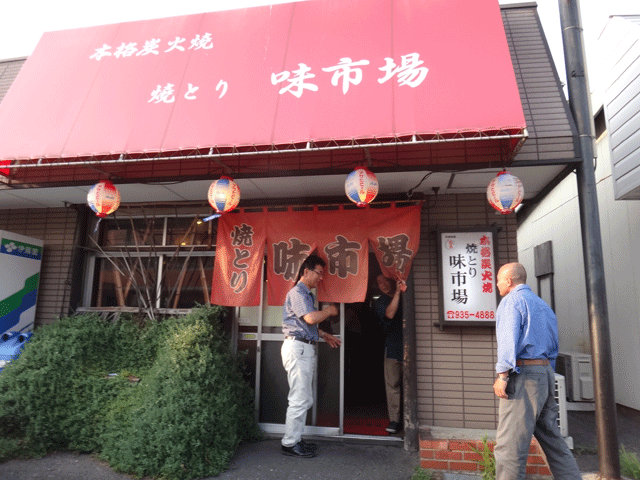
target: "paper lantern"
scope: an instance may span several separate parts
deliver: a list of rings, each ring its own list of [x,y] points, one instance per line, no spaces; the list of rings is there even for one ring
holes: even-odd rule
[[[350,200],[357,204],[358,207],[364,207],[374,200],[378,193],[378,183],[376,175],[365,167],[359,167],[352,171],[348,176],[345,182],[345,193]]]
[[[209,203],[218,213],[222,213],[230,211],[236,208],[240,199],[240,190],[236,183],[231,178],[223,176],[218,180],[213,182],[210,187],[208,193],[208,199]]]
[[[88,204],[98,217],[103,218],[117,210],[120,203],[120,193],[110,180],[104,180],[94,185],[89,191],[87,195],[87,200]]]
[[[512,213],[523,200],[524,192],[523,186],[519,178],[510,174],[510,173],[503,169],[489,184],[487,190],[487,198],[492,207],[504,214]]]

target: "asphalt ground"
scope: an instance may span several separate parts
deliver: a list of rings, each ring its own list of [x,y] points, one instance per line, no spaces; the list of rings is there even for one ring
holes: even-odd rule
[[[320,441],[313,439],[318,445],[317,457],[311,458],[297,458],[281,455],[280,439],[268,439],[259,442],[243,446],[231,462],[229,469],[213,479],[226,480],[403,480],[409,480],[419,462],[418,453],[405,452],[402,442],[395,445],[378,445],[358,444],[335,441]],[[39,459],[21,460],[13,460],[0,465],[0,480],[129,480],[135,477],[115,472],[105,463],[90,455],[58,452]]]
[[[368,444],[331,440],[313,439],[319,444],[317,457],[306,459],[282,456],[280,446],[280,440],[271,438],[242,447],[232,461],[229,469],[213,479],[228,480],[410,480],[419,462],[418,452],[406,452],[401,442],[390,444]],[[135,477],[113,471],[107,464],[90,455],[65,452],[57,452],[38,459],[14,460],[0,464],[0,480],[129,480]],[[594,412],[568,411],[569,433],[574,439],[574,453],[585,479],[592,479],[598,476],[593,474],[599,470],[597,450],[597,439]],[[618,437],[620,446],[624,445],[626,450],[635,453],[640,459],[640,412],[620,407],[618,411]]]
[[[573,451],[582,472],[599,472],[598,441],[596,431],[595,412],[568,411],[569,436],[573,437],[574,447]],[[640,461],[640,412],[629,408],[618,406],[617,413],[618,444],[621,449],[624,445],[625,451],[634,453]]]

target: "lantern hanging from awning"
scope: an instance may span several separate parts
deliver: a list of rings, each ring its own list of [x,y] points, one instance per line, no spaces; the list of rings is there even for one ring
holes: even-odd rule
[[[345,181],[345,192],[348,198],[359,207],[364,207],[374,200],[378,193],[378,181],[376,175],[368,169],[364,167],[358,167],[348,175]]]
[[[519,178],[511,174],[504,169],[494,178],[490,182],[487,189],[487,198],[491,206],[503,214],[508,214],[513,212],[516,208],[522,202],[524,194],[524,188]]]
[[[240,190],[236,183],[231,178],[223,175],[219,180],[214,181],[211,185],[208,192],[208,200],[210,205],[219,213],[224,213],[235,209],[239,203],[240,197]]]
[[[98,217],[103,218],[117,210],[120,204],[120,193],[110,180],[103,180],[94,185],[89,191],[87,195],[87,200],[88,204]]]

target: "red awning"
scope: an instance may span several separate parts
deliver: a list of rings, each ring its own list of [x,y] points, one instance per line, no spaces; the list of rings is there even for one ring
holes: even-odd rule
[[[497,0],[318,0],[303,2],[45,33],[0,106],[0,159],[13,161],[12,175],[19,179],[30,165],[78,165],[102,162],[104,167],[117,164],[121,173],[126,164],[130,176],[162,176],[168,165],[149,167],[151,159],[173,158],[182,163],[188,157],[194,173],[215,158],[237,159],[237,168],[265,170],[263,163],[278,163],[255,159],[258,152],[274,155],[284,163],[284,169],[305,169],[303,153],[368,146],[385,148],[393,153],[419,151],[420,155],[407,154],[412,162],[430,163],[420,146],[458,139],[494,140],[474,161],[491,151],[492,162],[510,160],[526,126]],[[459,160],[460,153],[474,150],[459,145],[446,155]],[[298,160],[286,159],[289,151],[296,151]],[[131,166],[144,159],[147,166]]]

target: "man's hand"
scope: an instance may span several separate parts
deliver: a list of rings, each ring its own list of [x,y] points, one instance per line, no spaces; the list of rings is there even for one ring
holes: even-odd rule
[[[407,290],[407,286],[406,283],[402,280],[397,280],[396,285],[396,292],[400,292],[401,293],[406,291]]]
[[[508,395],[506,393],[506,389],[508,382],[508,378],[505,380],[498,376],[494,382],[493,387],[495,395],[499,397],[499,398],[508,399]]]
[[[339,314],[338,310],[335,304],[330,304],[330,305],[324,308],[323,307],[323,311],[328,311],[330,317],[331,316],[335,316]]]
[[[332,348],[336,348],[340,346],[341,344],[341,340],[331,334],[325,332],[323,336],[323,338],[328,345]]]

